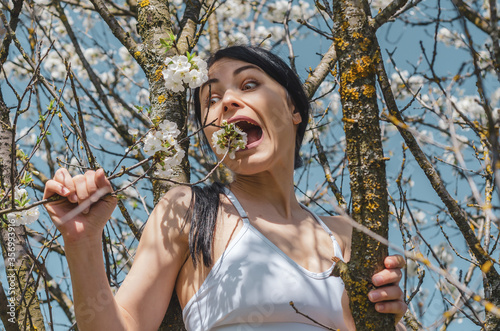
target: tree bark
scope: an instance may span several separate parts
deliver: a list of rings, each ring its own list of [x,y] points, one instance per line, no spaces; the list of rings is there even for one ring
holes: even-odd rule
[[[9,315],[10,310],[1,310],[3,320],[7,319],[9,324],[4,326],[8,329],[17,329],[9,323],[15,322],[20,330],[45,330],[43,317],[41,313],[39,300],[36,291],[38,285],[34,276],[32,269],[33,262],[29,250],[26,231],[24,226],[14,226],[9,224],[6,217],[2,217],[3,224],[0,229],[0,239],[7,277],[8,285],[9,303],[13,302],[15,309],[15,316]],[[6,184],[11,183],[11,179],[12,171],[16,172],[12,167],[12,148],[15,148],[12,143],[13,131],[9,116],[9,110],[4,102],[2,94],[0,90],[0,182],[3,190],[6,190]],[[5,204],[7,207],[11,200],[7,198]]]
[[[174,122],[181,131],[179,140],[187,136],[187,105],[185,92],[173,93],[166,89],[162,74],[163,62],[166,56],[165,48],[161,46],[160,39],[169,39],[168,37],[173,31],[168,5],[165,1],[150,0],[141,2],[138,11],[138,31],[143,41],[140,57],[145,64],[143,68],[149,83],[150,99],[152,109],[151,118],[165,119]],[[168,55],[183,54],[192,49],[192,41],[196,31],[201,5],[198,1],[191,1],[187,3],[181,25],[181,29],[174,47],[168,51]],[[159,330],[185,330],[182,315],[182,311],[175,290],[168,309]],[[153,192],[155,204],[173,185],[167,181],[153,180]],[[177,173],[174,179],[183,182],[189,182],[190,173],[187,155],[180,167],[176,169]],[[189,144],[187,140],[182,147],[187,151]]]
[[[374,46],[375,34],[368,21],[369,7],[366,1],[352,0],[332,1],[332,7],[325,1],[326,8],[333,20],[333,33],[340,74],[340,91],[346,140],[346,154],[349,164],[351,194],[352,198],[352,218],[369,229],[385,237],[388,235],[388,206],[385,167],[375,86],[376,80],[375,62],[378,57]],[[373,304],[368,299],[368,293],[373,287],[371,277],[374,273],[383,269],[383,260],[387,254],[387,247],[376,240],[354,229],[352,237],[351,258],[349,264],[337,263],[335,273],[343,278],[350,300],[350,306],[357,330],[395,330],[394,316],[376,312]]]

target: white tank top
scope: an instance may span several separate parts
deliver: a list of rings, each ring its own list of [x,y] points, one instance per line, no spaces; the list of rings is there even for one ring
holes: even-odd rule
[[[227,331],[245,331],[250,330],[273,331],[279,330],[294,331],[317,331],[325,329],[302,315],[296,313],[290,304],[293,300],[294,305],[299,311],[331,329],[347,330],[343,317],[341,302],[344,285],[340,278],[330,275],[335,264],[322,273],[315,273],[301,267],[249,223],[247,215],[233,194],[227,188],[225,194],[231,201],[243,220],[243,226],[214,265],[200,288],[183,309],[183,320],[188,331],[204,331],[208,330]],[[340,248],[333,234],[321,220],[306,207],[301,207],[309,211],[331,237],[335,254],[338,258],[343,259]]]

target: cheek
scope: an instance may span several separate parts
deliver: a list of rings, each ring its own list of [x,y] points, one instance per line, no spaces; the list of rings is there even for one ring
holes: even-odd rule
[[[279,134],[285,131],[291,131],[291,125],[293,125],[293,120],[291,112],[292,110],[285,105],[275,105],[275,107],[270,108],[270,112],[269,117],[273,126],[273,130]]]
[[[214,124],[219,124],[218,121],[218,113],[216,108],[214,107],[212,107],[208,110],[202,111],[202,115],[201,120],[202,124],[205,122],[207,125],[212,122],[215,121]]]
[[[206,127],[203,131],[207,141],[211,148],[212,148],[212,135],[217,129],[215,127],[211,126],[207,127]]]

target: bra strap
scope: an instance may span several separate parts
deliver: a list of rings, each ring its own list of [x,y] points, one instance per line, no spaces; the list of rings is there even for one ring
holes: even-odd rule
[[[231,202],[236,209],[242,219],[244,224],[250,223],[246,212],[243,208],[240,203],[231,191],[226,187],[224,187],[224,192],[225,194]]]

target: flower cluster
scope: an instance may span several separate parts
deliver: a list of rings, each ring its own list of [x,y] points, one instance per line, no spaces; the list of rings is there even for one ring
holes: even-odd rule
[[[371,4],[371,7],[377,11],[379,11],[383,9],[389,5],[392,1],[390,0],[372,0],[370,4]]]
[[[418,74],[410,75],[409,71],[404,70],[399,73],[393,73],[391,76],[391,87],[397,99],[403,100],[410,97],[420,89],[421,89],[425,82],[424,77]],[[412,92],[408,91],[409,88]]]
[[[444,43],[447,46],[453,46],[456,48],[467,48],[467,44],[463,41],[467,39],[466,38],[465,35],[455,31],[450,31],[449,29],[445,28],[441,28],[438,32],[436,37],[437,41]]]
[[[18,212],[14,212],[7,214],[8,222],[16,226],[30,224],[34,222],[39,218],[40,214],[38,207],[34,207],[27,210],[20,211]],[[28,198],[28,194],[26,190],[15,187],[14,190],[14,195],[16,206],[21,207],[25,207],[31,199]]]
[[[233,123],[227,123],[227,121],[223,121],[221,129],[213,133],[212,138],[212,142],[217,154],[222,155],[226,154],[229,148],[229,157],[234,160],[236,151],[244,149],[247,143],[247,134],[244,132]]]
[[[185,155],[184,151],[178,143],[176,139],[180,133],[175,123],[166,120],[158,125],[157,129],[149,131],[144,140],[144,145],[143,149],[146,154],[150,156],[154,156],[157,161],[158,159],[158,165],[154,175],[165,178],[173,175],[174,171],[172,168],[180,164]]]
[[[172,57],[167,57],[164,62],[166,67],[162,72],[165,82],[166,88],[174,92],[180,92],[186,87],[195,88],[199,86],[208,79],[208,71],[206,62],[197,56],[188,54],[188,56],[183,55],[179,55]]]
[[[282,22],[285,18],[288,11],[289,1],[285,0],[279,0],[269,5],[268,6],[268,11],[264,13],[264,18],[272,22]],[[309,4],[304,1],[299,1],[299,5],[292,5],[289,15],[289,19],[293,21],[305,17],[311,16],[313,13],[309,8]]]

